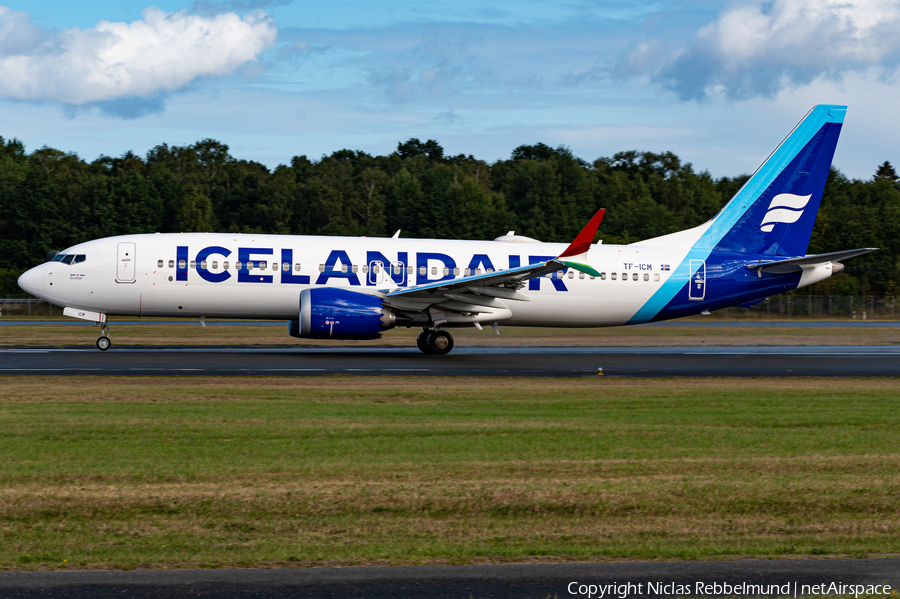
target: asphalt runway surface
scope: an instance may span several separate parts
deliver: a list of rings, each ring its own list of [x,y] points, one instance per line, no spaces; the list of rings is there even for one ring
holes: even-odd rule
[[[338,374],[349,375],[459,376],[526,376],[563,377],[596,376],[602,368],[603,376],[646,377],[675,376],[733,376],[744,377],[805,376],[900,376],[900,346],[769,347],[458,347],[446,356],[424,355],[415,348],[379,347],[209,347],[114,347],[106,352],[90,349],[13,348],[0,350],[0,374],[53,375],[196,375],[229,376],[308,376]]]
[[[852,327],[861,328],[900,327],[900,321],[886,320],[808,321],[801,320],[793,321],[714,321],[706,322],[675,320],[629,326],[629,328],[644,327],[690,327],[707,328],[758,327],[781,328],[792,328],[796,327],[811,328]],[[29,325],[54,325],[91,326],[92,323],[74,319],[58,320],[19,320],[1,319],[0,325],[18,326]],[[234,320],[206,320],[206,326],[270,326],[287,328],[287,323],[283,321]],[[198,319],[181,319],[179,320],[114,320],[109,323],[116,325],[179,325],[198,326]]]
[[[900,559],[742,560],[737,561],[590,563],[456,566],[312,568],[182,571],[0,572],[0,596],[10,599],[52,598],[59,599],[146,599],[192,597],[219,599],[355,598],[360,599],[391,598],[502,599],[591,598],[608,597],[710,596],[765,596],[840,595],[852,597],[856,588],[838,587],[829,594],[827,585],[878,585],[877,594],[889,595],[900,586]],[[762,585],[758,587],[733,589],[738,585]],[[819,592],[812,592],[812,585],[824,585]]]

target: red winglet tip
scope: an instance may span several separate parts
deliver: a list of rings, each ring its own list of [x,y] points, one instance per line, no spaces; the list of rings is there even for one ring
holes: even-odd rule
[[[585,226],[563,253],[558,256],[561,258],[566,257],[575,256],[585,253],[593,242],[594,238],[606,211],[606,208],[600,208],[597,212]]]

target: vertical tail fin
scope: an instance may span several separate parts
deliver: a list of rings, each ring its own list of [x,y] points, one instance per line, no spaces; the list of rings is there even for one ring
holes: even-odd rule
[[[800,256],[805,255],[846,111],[846,106],[830,105],[816,105],[802,120],[713,220],[698,246],[721,251],[788,256]]]

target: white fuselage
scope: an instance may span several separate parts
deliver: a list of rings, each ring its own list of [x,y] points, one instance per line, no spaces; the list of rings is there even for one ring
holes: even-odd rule
[[[79,263],[48,262],[35,270],[29,284],[43,291],[37,294],[54,304],[114,315],[297,319],[300,293],[303,288],[329,286],[373,293],[376,287],[374,262],[391,262],[390,271],[400,288],[492,270],[496,271],[557,257],[567,244],[513,242],[201,233],[120,236],[85,242],[64,251],[86,257]],[[506,301],[512,313],[503,324],[527,326],[587,327],[624,325],[675,272],[674,266],[684,258],[687,247],[658,248],[641,245],[622,246],[597,244],[591,247],[587,261],[604,276],[592,277],[572,270],[532,280],[521,291],[530,301]]]

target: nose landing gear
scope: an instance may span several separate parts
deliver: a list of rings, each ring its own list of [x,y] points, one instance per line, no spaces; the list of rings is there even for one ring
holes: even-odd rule
[[[417,337],[417,346],[419,350],[426,354],[437,355],[444,355],[450,352],[454,346],[454,341],[450,333],[444,330],[432,330],[426,329]]]
[[[101,336],[97,339],[96,344],[97,348],[101,351],[107,351],[111,346],[111,342],[109,338],[109,325],[105,322],[100,324],[100,328]]]

